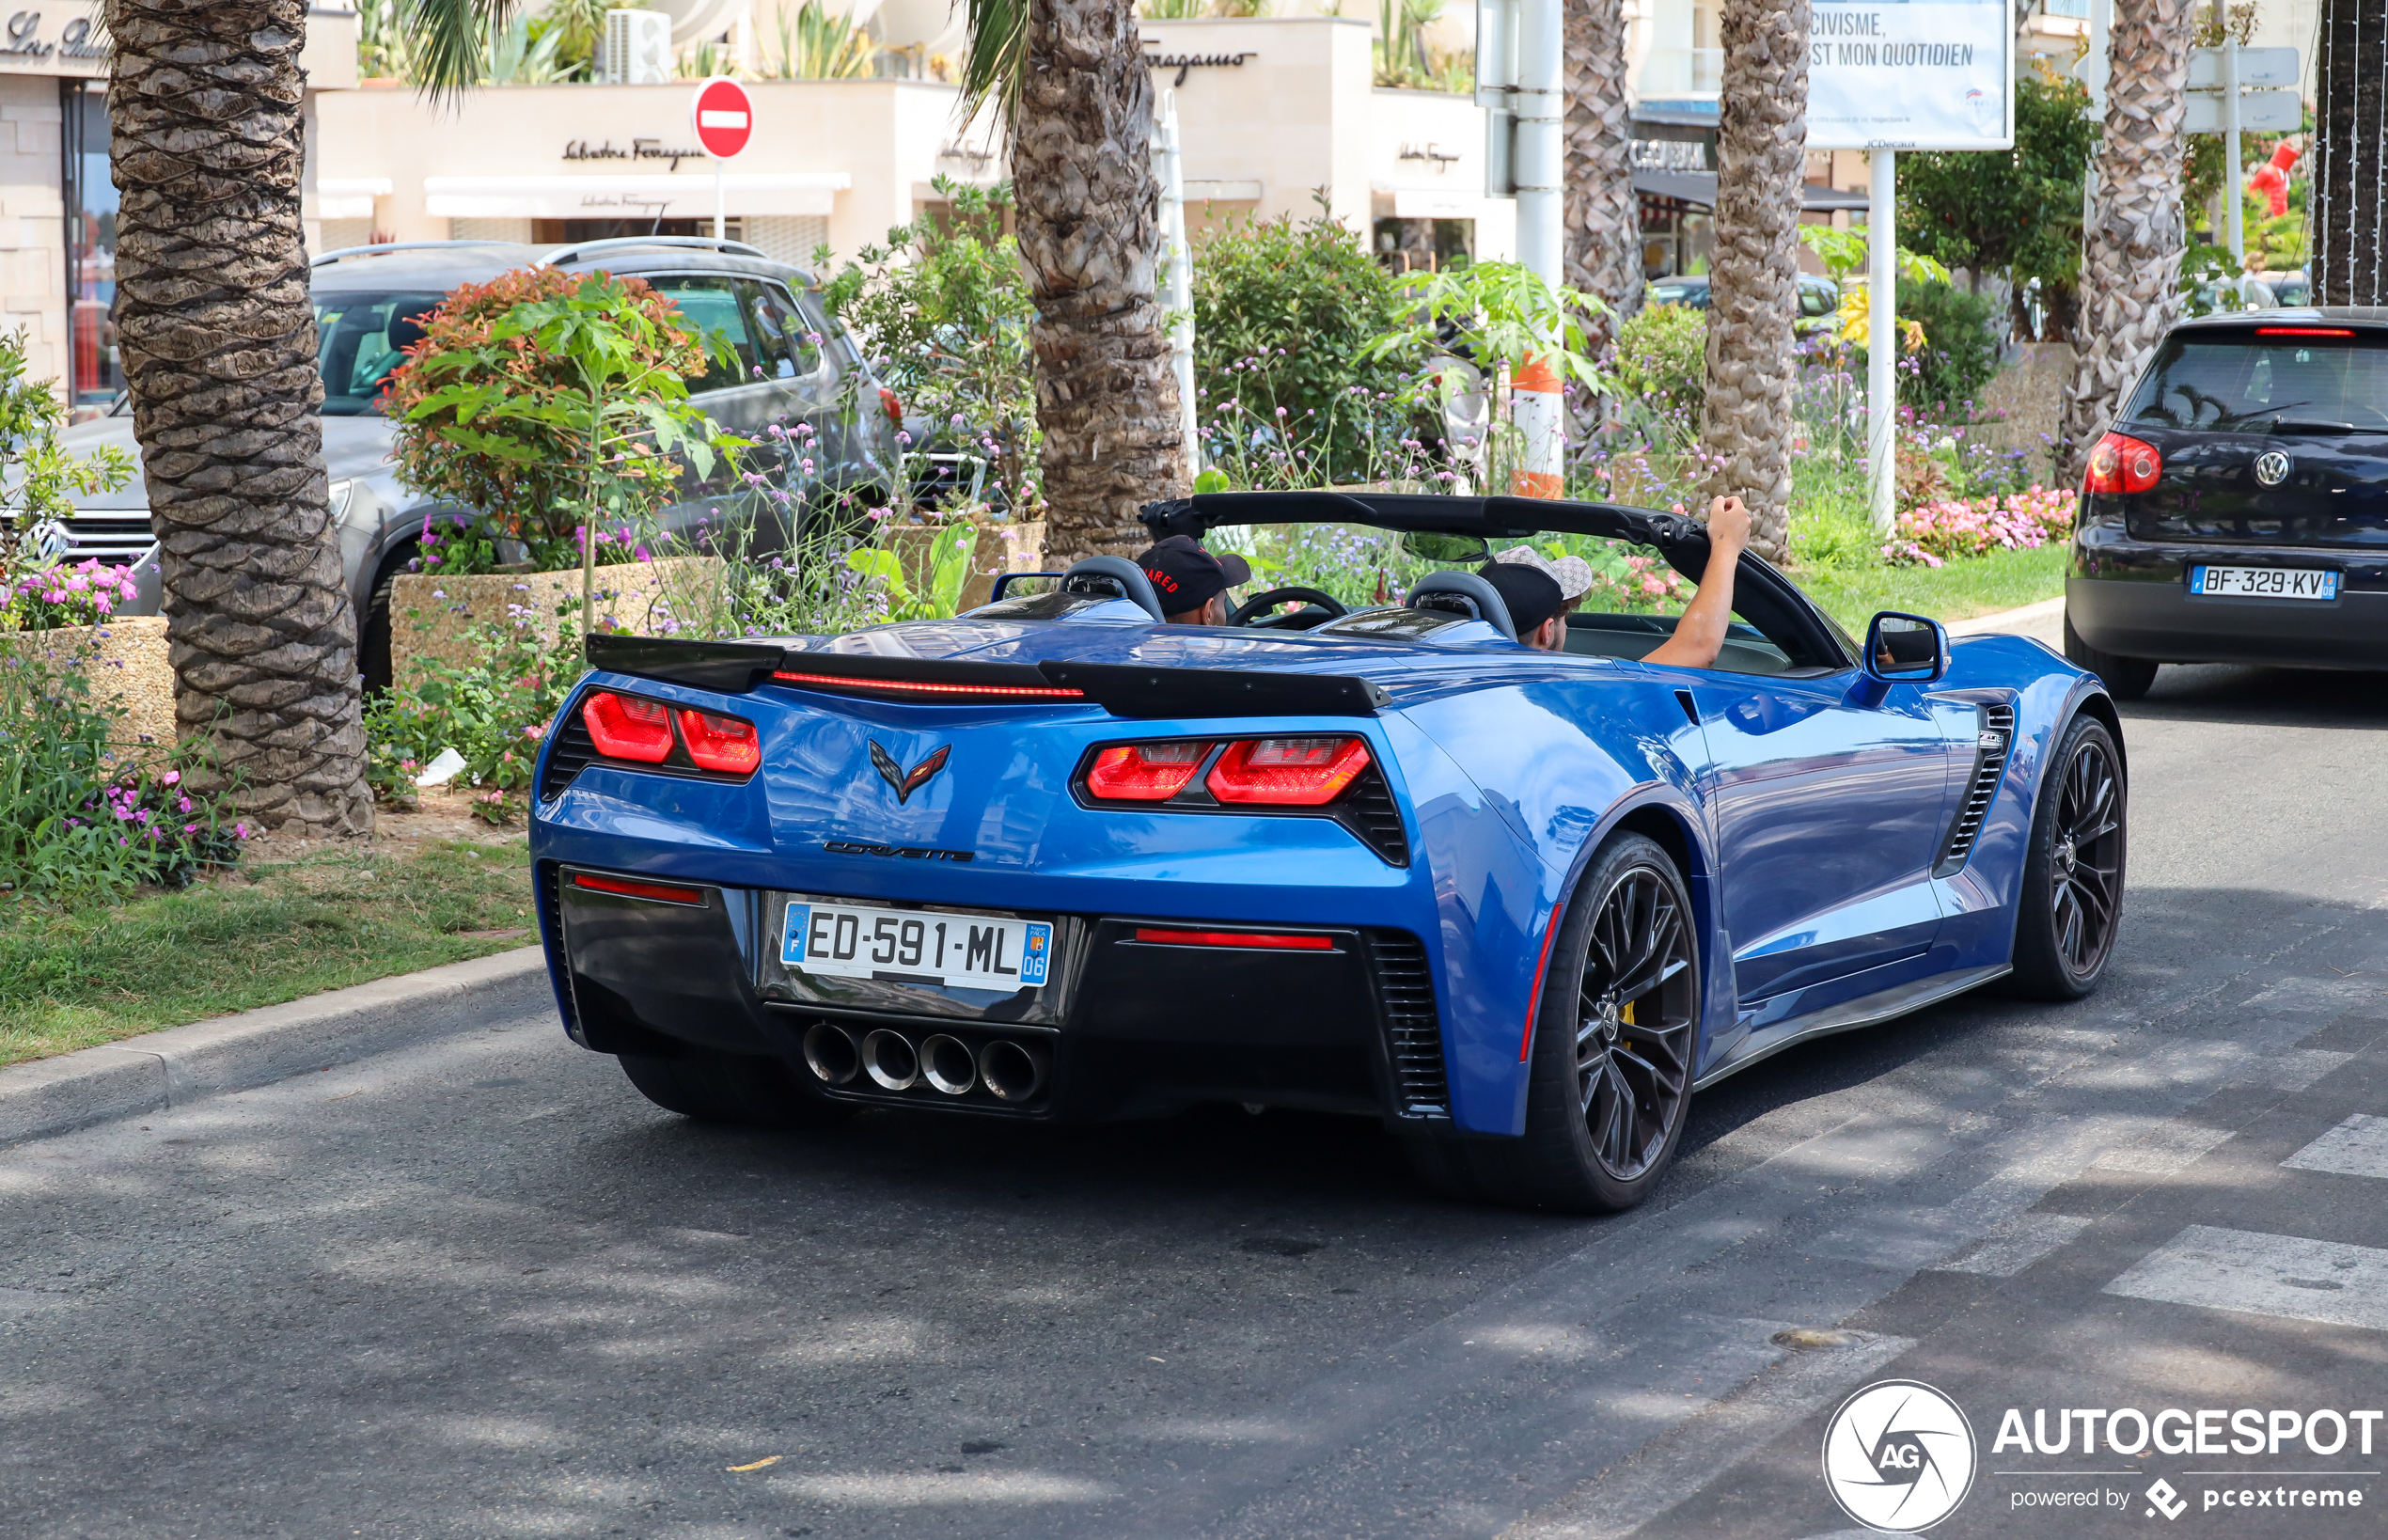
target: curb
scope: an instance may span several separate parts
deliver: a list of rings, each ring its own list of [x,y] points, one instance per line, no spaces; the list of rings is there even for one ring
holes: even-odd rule
[[[528,947],[316,995],[306,998],[136,1036],[123,1041],[0,1070],[0,1148],[257,1086],[475,1029],[495,1017],[553,1009],[542,949]]]
[[[2065,612],[2065,597],[2057,597],[2005,611],[1946,623],[1946,629],[1953,636],[1994,632],[2013,632],[2028,635],[2036,626],[2046,622],[2060,621]]]

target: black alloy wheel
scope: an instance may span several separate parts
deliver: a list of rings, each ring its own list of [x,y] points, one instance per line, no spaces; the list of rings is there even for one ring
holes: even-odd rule
[[[2085,715],[2069,723],[2043,779],[2020,891],[2012,992],[2037,998],[2068,1001],[2093,991],[2112,955],[2119,925],[2125,880],[2128,790],[2118,748],[2108,727]]]
[[[1700,954],[1684,879],[1664,849],[1644,836],[1614,835],[1595,855],[1572,897],[1552,955],[1533,1031],[1525,1133],[1520,1139],[1469,1140],[1445,1147],[1465,1153],[1476,1192],[1490,1199],[1582,1214],[1615,1213],[1642,1202],[1671,1162],[1688,1118],[1702,999]],[[1431,1181],[1443,1174],[1420,1163]]]
[[[1579,986],[1575,1034],[1575,1073],[1586,1131],[1602,1170],[1617,1183],[1631,1183],[1651,1171],[1671,1143],[1689,1088],[1697,988],[1687,904],[1679,897],[1671,868],[1636,865],[1619,877],[1601,899],[1594,919],[1591,951]]]

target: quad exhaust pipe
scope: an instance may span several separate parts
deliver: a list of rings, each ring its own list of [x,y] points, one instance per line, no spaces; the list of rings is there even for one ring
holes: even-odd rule
[[[922,1086],[945,1097],[963,1098],[981,1087],[998,1101],[1015,1105],[1031,1101],[1045,1089],[1049,1075],[1050,1058],[1044,1048],[1007,1038],[993,1038],[975,1050],[959,1036],[937,1032],[917,1042],[894,1028],[876,1028],[857,1037],[852,1029],[833,1022],[820,1020],[808,1029],[800,1044],[805,1063],[817,1079],[828,1087],[850,1087],[864,1079],[883,1092],[904,1092]]]

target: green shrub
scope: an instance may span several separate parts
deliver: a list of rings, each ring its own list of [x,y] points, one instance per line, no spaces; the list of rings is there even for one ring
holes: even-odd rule
[[[1992,299],[1946,283],[1901,284],[1897,296],[1900,316],[1922,323],[1926,340],[1911,372],[1903,371],[1900,395],[1910,404],[1959,403],[1974,400],[1998,369],[2000,340],[1992,321],[1997,310]]]
[[[1658,415],[1696,424],[1705,401],[1706,328],[1705,311],[1677,305],[1650,305],[1637,311],[1619,330],[1614,345],[1614,371],[1623,400],[1642,399]]]
[[[145,884],[181,886],[202,866],[232,861],[247,829],[228,820],[228,801],[190,791],[179,762],[133,762],[113,741],[118,720],[106,701],[94,699],[89,674],[98,660],[92,647],[55,650],[34,632],[0,636],[0,889],[43,896],[118,898]]]
[[[1407,419],[1406,359],[1367,356],[1368,345],[1401,323],[1406,306],[1396,282],[1349,229],[1323,213],[1298,225],[1288,215],[1269,220],[1235,219],[1200,238],[1194,249],[1193,300],[1198,411],[1215,456],[1236,459],[1261,443],[1289,455],[1298,444],[1312,485],[1371,479],[1398,455]]]
[[[888,230],[886,246],[868,246],[824,286],[824,300],[830,312],[860,335],[885,380],[907,408],[937,424],[935,441],[969,440],[988,458],[990,478],[1013,518],[1038,517],[1038,435],[1033,362],[1028,334],[1036,312],[1015,239],[1001,229],[1012,198],[1008,184],[981,189],[939,178],[932,185],[950,202],[950,218],[926,218]],[[816,252],[816,262],[826,266],[826,247]]]

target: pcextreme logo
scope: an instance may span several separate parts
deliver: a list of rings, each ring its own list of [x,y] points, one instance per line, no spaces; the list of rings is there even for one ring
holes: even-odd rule
[[[1824,1477],[1837,1503],[1858,1523],[1881,1532],[1910,1533],[1929,1529],[1956,1511],[1972,1488],[1979,1461],[1972,1427],[1954,1401],[1934,1388],[1917,1381],[1891,1380],[1866,1386],[1845,1401],[1827,1424],[1822,1452]]]

